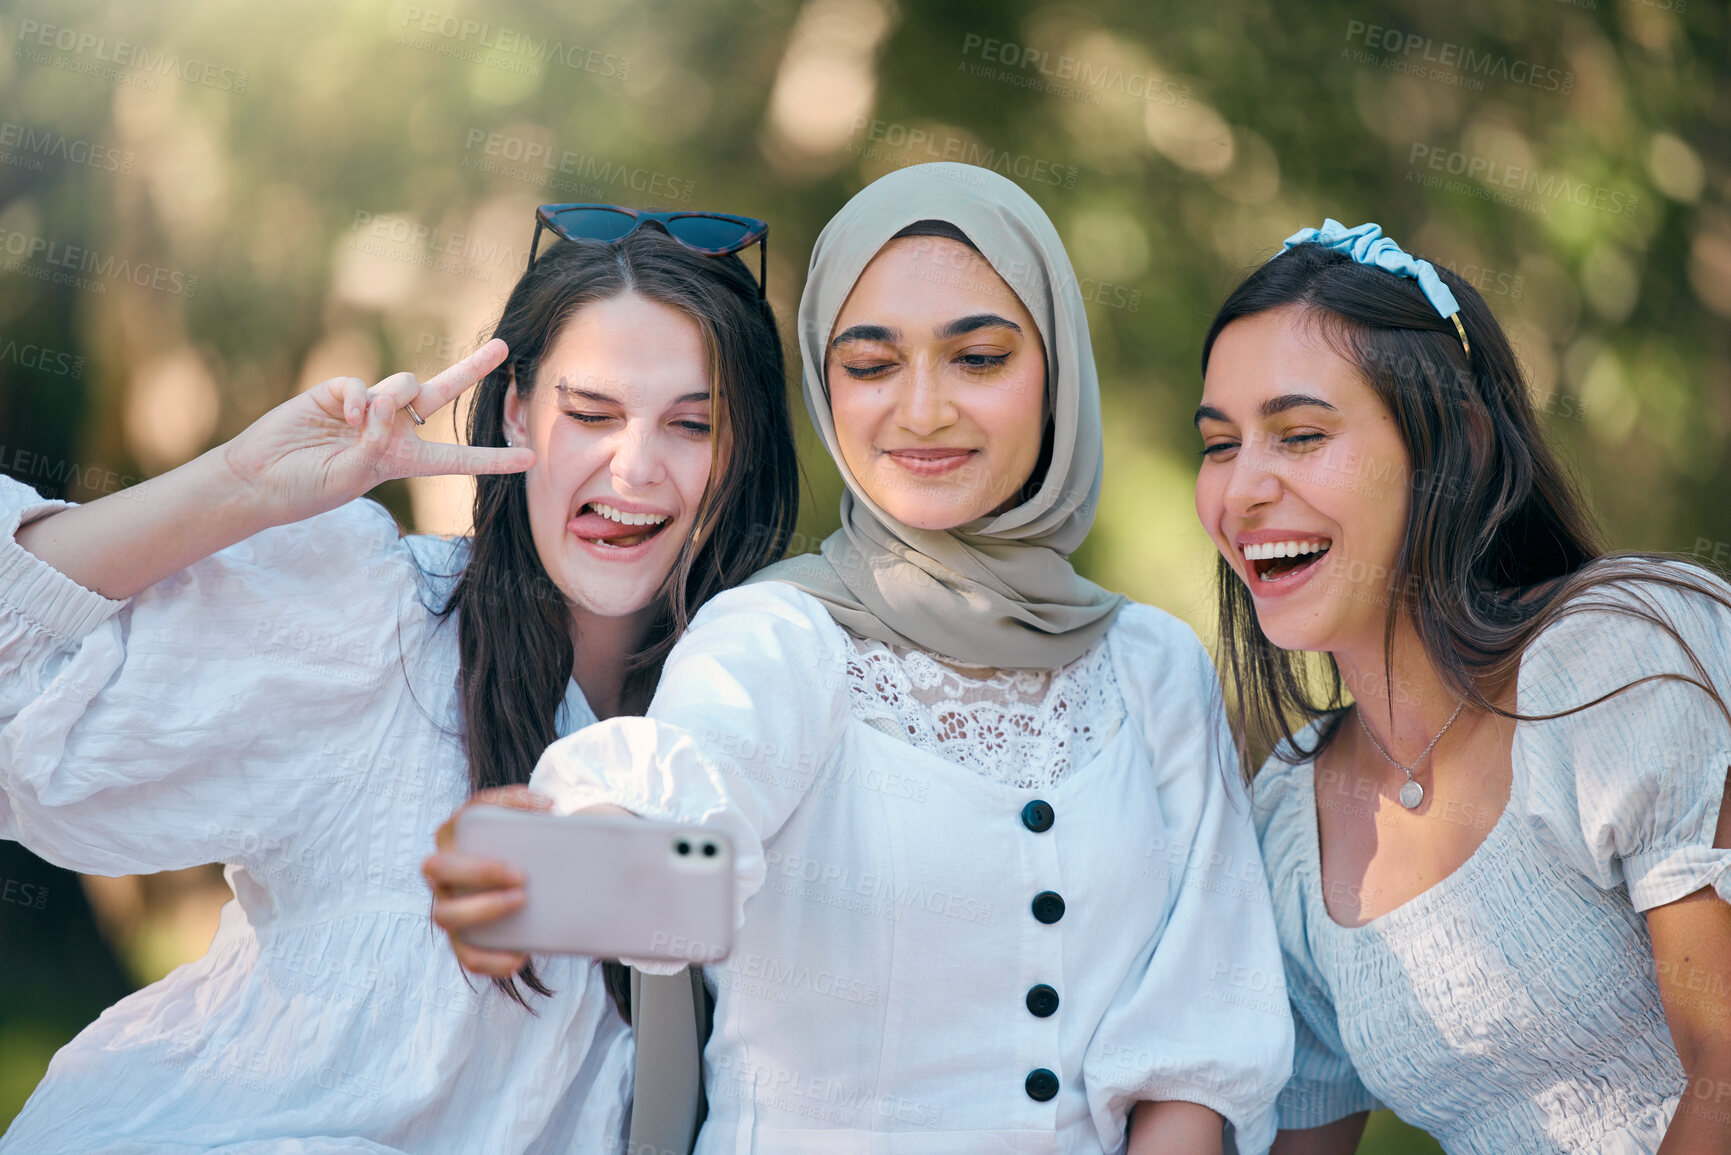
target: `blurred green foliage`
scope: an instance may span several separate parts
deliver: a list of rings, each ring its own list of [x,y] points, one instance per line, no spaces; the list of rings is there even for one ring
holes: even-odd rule
[[[0,471],[82,500],[184,461],[320,376],[432,370],[474,344],[518,272],[540,200],[587,200],[745,212],[771,221],[770,290],[789,335],[810,242],[848,195],[890,167],[939,157],[980,162],[1019,179],[1053,216],[1084,279],[1108,418],[1109,464],[1098,528],[1077,559],[1093,577],[1185,616],[1207,634],[1212,553],[1190,510],[1199,341],[1215,306],[1240,276],[1303,225],[1366,220],[1475,281],[1516,340],[1552,435],[1587,487],[1615,546],[1731,556],[1731,14],[1706,0],[1475,0],[1454,4],[1229,0],[1055,4],[970,0],[892,7],[889,0],[581,0],[577,3],[311,0],[290,5],[5,0],[0,18]],[[8,1001],[0,1009],[0,1118],[15,1104],[16,1074],[79,1024]],[[804,542],[833,527],[838,489],[833,470],[808,437]],[[394,487],[379,495],[406,521],[441,526],[462,498]],[[1367,1150],[1423,1151],[1378,1117]]]

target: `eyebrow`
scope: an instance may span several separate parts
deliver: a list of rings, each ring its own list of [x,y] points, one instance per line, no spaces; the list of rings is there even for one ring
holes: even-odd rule
[[[939,339],[948,339],[964,335],[984,328],[1003,327],[1019,333],[1022,327],[1012,321],[994,313],[982,313],[967,316],[954,320],[939,328],[936,332]]]
[[[893,342],[900,338],[900,332],[882,325],[866,324],[850,326],[832,340],[830,347],[834,348],[856,341],[876,341]]]
[[[1001,327],[1020,333],[1022,328],[1013,321],[994,313],[979,313],[952,320],[934,330],[939,339],[951,339],[986,328]],[[853,325],[836,336],[831,343],[832,349],[856,341],[872,341],[895,342],[901,338],[900,331],[886,326],[871,324]]]
[[[593,403],[617,405],[621,404],[618,398],[605,393],[560,384],[555,386],[556,391],[567,397],[585,400]],[[707,391],[697,391],[684,394],[674,399],[673,404],[681,404],[711,401],[711,393]]]
[[[1294,408],[1310,406],[1336,412],[1336,407],[1320,398],[1304,394],[1291,393],[1277,396],[1266,400],[1257,407],[1258,414],[1263,417],[1270,417]],[[1199,425],[1204,419],[1230,423],[1230,419],[1224,412],[1212,406],[1202,405],[1197,410],[1193,418],[1194,424]]]

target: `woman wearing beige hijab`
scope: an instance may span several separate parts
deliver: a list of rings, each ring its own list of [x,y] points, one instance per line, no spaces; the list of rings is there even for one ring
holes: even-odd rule
[[[529,784],[561,813],[602,808],[724,828],[735,840],[741,928],[733,955],[706,971],[717,1002],[705,1058],[708,1110],[698,1152],[1218,1152],[1226,1120],[1243,1152],[1266,1150],[1274,1132],[1273,1099],[1289,1073],[1292,1033],[1263,871],[1209,659],[1187,626],[1081,579],[1067,561],[1091,525],[1103,469],[1098,388],[1077,281],[1050,220],[1015,184],[974,167],[933,163],[890,174],[855,196],[817,240],[799,316],[806,404],[846,483],[841,527],[816,555],[787,560],[708,603],[668,659],[647,718],[614,718],[554,743]],[[441,924],[453,930],[495,917],[522,899],[456,855],[429,860]],[[460,959],[482,973],[511,973],[523,959],[457,944]]]

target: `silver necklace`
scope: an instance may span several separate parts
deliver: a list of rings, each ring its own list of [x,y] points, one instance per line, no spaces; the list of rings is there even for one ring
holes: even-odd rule
[[[1410,767],[1395,760],[1382,746],[1364,722],[1362,708],[1355,708],[1355,714],[1364,733],[1381,755],[1390,763],[1402,771],[1407,781],[1401,786],[1398,795],[1400,803],[1409,810],[1417,808],[1424,800],[1424,787],[1412,779],[1413,772],[1430,752],[1460,714],[1465,705],[1464,701],[1457,705],[1456,709]]]

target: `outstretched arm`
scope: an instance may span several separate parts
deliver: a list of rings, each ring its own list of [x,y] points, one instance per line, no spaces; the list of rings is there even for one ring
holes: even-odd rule
[[[809,596],[773,580],[725,591],[705,605],[667,659],[647,717],[613,717],[561,738],[545,751],[529,784],[534,790],[485,791],[470,802],[553,809],[556,813],[628,813],[672,823],[710,823],[734,839],[735,920],[766,877],[765,840],[772,838],[833,761],[850,714],[842,658],[844,635],[825,609]],[[435,891],[434,920],[450,933],[462,964],[483,974],[510,974],[519,960],[508,953],[475,951],[461,941],[461,932],[511,911],[521,902],[514,873],[502,865],[452,853],[447,830],[422,870]]]
[[[405,476],[523,471],[535,462],[532,450],[469,447],[421,441],[406,407],[412,403],[424,415],[448,403],[501,363],[508,349],[497,338],[424,384],[408,373],[397,374],[370,388],[357,378],[334,378],[276,407],[230,441],[163,475],[84,505],[58,510],[24,525],[17,534],[17,543],[85,588],[121,601],[202,559],[271,526],[301,520],[340,506],[384,481]]]

